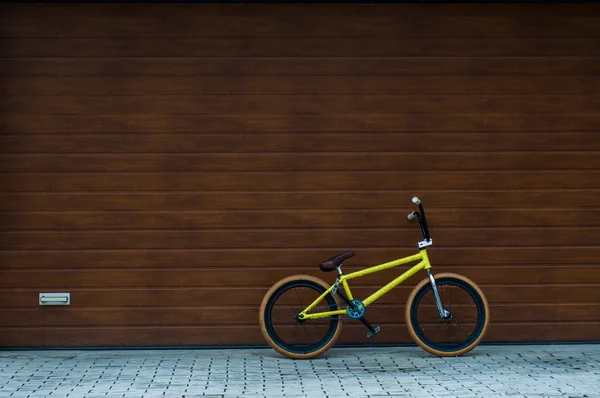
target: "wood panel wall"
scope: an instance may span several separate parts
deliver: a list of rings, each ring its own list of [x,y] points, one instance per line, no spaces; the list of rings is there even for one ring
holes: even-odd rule
[[[258,328],[257,308],[266,289],[278,279],[297,272],[318,275],[332,282],[316,265],[326,258],[348,248],[358,254],[344,265],[349,271],[414,253],[421,232],[406,220],[411,196],[418,195],[426,205],[434,245],[429,254],[436,270],[464,273],[479,283],[490,300],[492,322],[486,341],[600,340],[600,7],[596,5],[315,5],[15,4],[0,6],[0,346],[99,346],[264,344]],[[402,308],[418,277],[384,297],[368,317],[383,330],[372,342],[408,343]],[[71,307],[38,307],[38,292],[71,292]],[[354,290],[363,297],[396,274],[390,271],[368,278]],[[341,342],[363,342],[366,329],[356,322],[346,327]]]

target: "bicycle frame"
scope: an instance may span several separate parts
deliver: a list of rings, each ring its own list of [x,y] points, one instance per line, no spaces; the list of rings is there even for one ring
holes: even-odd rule
[[[401,275],[369,296],[363,302],[364,306],[366,307],[412,276],[420,270],[426,270],[431,268],[427,252],[424,248],[418,254],[406,257],[371,267],[345,275],[340,275],[338,279],[349,299],[354,300],[347,280],[349,280],[384,270],[415,261],[420,261]],[[305,309],[297,315],[303,320],[325,318],[336,315],[341,315],[346,314],[346,309],[340,310],[307,314],[312,309],[331,292],[337,284],[328,288],[324,293]]]

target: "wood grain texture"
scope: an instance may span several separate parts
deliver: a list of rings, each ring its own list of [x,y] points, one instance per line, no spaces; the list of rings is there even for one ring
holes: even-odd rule
[[[234,269],[203,269],[200,265],[194,269],[180,269],[171,267],[167,269],[107,270],[83,270],[79,269],[59,270],[27,270],[21,271],[13,270],[1,272],[0,287],[7,288],[18,286],[25,288],[54,289],[64,289],[74,285],[84,288],[170,288],[175,289],[179,287],[216,287],[228,285],[234,287],[250,287],[255,286],[268,287],[289,274],[305,274],[324,277],[316,266],[299,268],[263,269],[242,268]],[[525,264],[515,264],[499,267],[464,267],[458,266],[446,267],[443,263],[435,266],[441,272],[447,272],[451,268],[483,285],[488,284],[584,284],[600,284],[597,266],[575,266],[559,267],[529,266]],[[386,271],[376,276],[369,276],[350,282],[352,286],[370,285],[372,291],[392,280],[408,268],[403,268],[393,271]],[[524,277],[514,278],[515,273],[522,273]],[[423,279],[427,275],[419,274],[415,279]],[[347,273],[353,270],[349,267]],[[370,290],[364,287],[363,291]]]
[[[600,60],[596,57],[572,57],[554,56],[544,57],[543,62],[538,58],[527,55],[522,57],[447,57],[442,63],[436,58],[423,57],[419,58],[406,57],[352,58],[320,57],[317,63],[314,59],[281,57],[251,58],[238,59],[236,63],[226,59],[212,58],[207,62],[201,58],[188,57],[166,58],[138,58],[129,56],[122,58],[94,59],[84,58],[0,58],[0,70],[3,74],[13,76],[127,76],[135,78],[142,76],[195,76],[199,75],[220,76],[253,76],[274,75],[278,76],[315,75],[410,75],[457,75],[461,76],[494,75],[525,76],[529,77],[551,75],[579,76],[584,75],[597,75]]]
[[[399,57],[403,56],[412,57],[516,57],[523,56],[546,57],[551,56],[574,57],[598,57],[600,53],[600,39],[582,38],[573,39],[555,38],[532,39],[526,38],[454,38],[440,37],[431,39],[423,38],[400,39],[386,38],[356,38],[352,39],[323,37],[319,38],[294,38],[294,45],[290,45],[289,38],[266,37],[200,38],[119,38],[119,45],[115,47],[113,38],[20,38],[0,39],[0,47],[4,48],[4,56],[18,58],[44,58],[83,57],[87,58],[154,57]]]
[[[208,345],[215,344],[265,344],[258,327],[258,306],[265,292],[276,281],[291,274],[306,273],[333,282],[334,275],[320,273],[318,263],[342,250],[357,252],[343,267],[348,272],[412,254],[420,237],[417,226],[406,219],[412,195],[419,195],[426,207],[434,244],[429,253],[435,271],[461,273],[480,283],[493,311],[486,341],[600,340],[600,205],[600,7],[596,4],[464,4],[323,5],[297,4],[215,5],[137,4],[1,4],[0,9],[0,275],[0,347]],[[412,287],[425,276],[420,274],[370,306],[370,320],[383,326],[376,343],[409,342],[402,314]],[[369,276],[353,284],[353,295],[364,298],[396,275],[400,269]],[[41,291],[71,291],[71,307],[41,307],[36,304]],[[366,330],[354,322],[346,326],[339,342],[362,343]]]
[[[25,172],[75,172],[79,173],[152,172],[188,173],[193,172],[248,172],[257,171],[264,172],[366,172],[377,171],[394,172],[399,171],[407,173],[426,170],[430,172],[487,171],[494,173],[505,171],[531,172],[556,171],[576,173],[584,170],[597,171],[600,166],[600,157],[593,151],[563,152],[484,152],[431,153],[381,152],[371,153],[357,152],[313,153],[289,153],[283,156],[277,153],[270,153],[152,154],[0,154],[0,166],[6,173]],[[45,174],[59,179],[61,174],[56,175]],[[3,189],[10,190],[12,186],[4,186]]]
[[[600,77],[562,76],[533,76],[524,81],[521,77],[497,75],[479,76],[426,76],[362,75],[332,76],[321,75],[317,76],[200,76],[120,77],[113,76],[101,77],[63,77],[59,79],[52,77],[12,77],[5,88],[6,95],[211,95],[220,95],[234,93],[241,95],[312,95],[316,94],[351,95],[446,94],[543,94],[554,95],[561,94],[592,95],[600,90]]]
[[[249,249],[328,248],[350,247],[393,248],[398,246],[399,242],[416,242],[420,236],[414,229],[387,228],[383,229],[291,229],[282,229],[273,230],[196,230],[182,231],[174,230],[142,231],[134,230],[98,232],[94,231],[42,231],[30,232],[26,231],[4,232],[0,241],[0,250],[89,250],[96,249],[111,250],[134,249],[226,249],[245,248]],[[592,246],[600,239],[600,227],[565,227],[560,228],[538,230],[527,228],[447,228],[437,228],[433,236],[438,247],[483,246],[491,247],[498,246],[510,247],[519,246]]]
[[[112,212],[103,211],[87,212],[4,212],[0,213],[0,230],[108,230],[142,229],[146,230],[167,229],[185,230],[192,229],[252,229],[273,228],[302,229],[335,228],[398,228],[404,225],[406,212],[397,209],[381,210],[374,209],[338,210],[311,210],[298,211],[288,210],[224,211],[158,211]],[[505,209],[475,210],[454,209],[450,210],[433,210],[427,214],[431,217],[430,228],[453,227],[505,227],[530,227],[533,223],[538,227],[576,227],[597,226],[597,221],[600,217],[600,209],[582,209],[565,213],[563,209]]]
[[[195,8],[193,13],[184,5],[170,5],[166,7],[146,7],[128,15],[129,8],[112,4],[98,11],[90,7],[81,7],[75,11],[63,10],[52,18],[39,20],[54,9],[41,5],[32,9],[25,15],[18,9],[4,6],[2,20],[3,33],[9,37],[186,37],[192,34],[203,37],[270,37],[274,36],[291,37],[321,37],[325,36],[362,38],[389,37],[427,37],[438,38],[451,32],[451,36],[467,38],[476,37],[600,37],[600,29],[593,18],[588,17],[598,9],[568,5],[555,5],[551,14],[539,19],[530,18],[540,12],[539,7],[524,6],[511,10],[492,4],[486,9],[464,5],[457,9],[449,5],[438,6],[437,12],[425,13],[420,7],[411,5],[387,6],[384,13],[371,5],[353,5],[343,8],[320,5],[320,13],[312,12],[311,7],[297,6],[293,10],[296,24],[291,24],[286,20],[273,18],[269,13],[286,11],[285,6],[257,5],[251,10],[236,7],[224,8],[205,6]],[[355,23],[358,17],[368,17],[371,24],[365,25]],[[247,24],[247,14],[252,13],[253,24]],[[565,31],[554,29],[557,25],[563,26]],[[107,19],[116,23],[108,27]],[[306,24],[310,24],[311,29],[305,29]],[[329,17],[335,11],[336,18]]]
[[[125,211],[178,209],[182,211],[191,210],[205,210],[252,209],[362,209],[367,208],[398,209],[400,203],[416,193],[412,188],[403,190],[359,191],[304,191],[288,192],[284,191],[210,192],[180,192],[96,193],[7,193],[0,196],[0,211],[51,211],[55,212],[68,211]],[[565,211],[582,208],[597,208],[599,190],[562,190],[558,189],[540,190],[487,190],[483,191],[473,190],[420,190],[419,197],[427,202],[430,208],[473,208],[496,209],[525,208],[534,209],[541,206],[561,208]],[[411,211],[409,206],[407,213]]]
[[[385,95],[381,94],[359,95],[334,95],[330,94],[310,95],[171,95],[167,97],[156,95],[133,95],[109,96],[93,95],[9,96],[0,105],[0,114],[13,113],[40,114],[81,114],[100,113],[123,114],[135,113],[142,109],[147,113],[164,114],[185,114],[194,113],[205,114],[226,113],[234,109],[245,114],[267,113],[265,114],[351,113],[367,115],[371,113],[395,113],[399,108],[408,113],[430,113],[434,110],[439,114],[468,113],[479,110],[488,113],[515,113],[519,112],[541,114],[560,112],[574,113],[578,112],[587,113],[596,111],[600,106],[600,95],[582,97],[577,95],[505,95],[495,94],[479,95],[423,94]]]
[[[0,120],[0,125],[4,132],[12,134],[59,134],[71,131],[82,133],[103,133],[124,133],[142,135],[149,133],[278,133],[285,132],[289,133],[340,132],[416,133],[444,133],[487,132],[497,134],[515,133],[582,132],[595,132],[600,121],[600,115],[594,112],[558,113],[546,114],[526,113],[494,114],[472,110],[465,114],[448,114],[434,113],[434,108],[425,114],[407,114],[402,108],[393,113],[373,113],[367,118],[359,114],[240,114],[238,109],[229,109],[227,113],[219,114],[180,114],[176,115],[146,114],[129,114],[125,119],[122,115],[106,114],[57,114],[51,115],[5,114]],[[554,150],[562,149],[557,146]]]
[[[273,152],[285,153],[314,152],[439,152],[440,147],[449,152],[526,151],[530,152],[545,151],[559,152],[576,151],[600,151],[600,144],[597,133],[590,132],[550,133],[453,133],[382,133],[366,131],[362,133],[327,133],[323,132],[297,133],[282,132],[278,133],[250,134],[239,133],[233,134],[224,133],[186,134],[165,133],[159,134],[61,134],[19,135],[5,134],[0,137],[0,150],[6,154],[65,153],[246,153]]]
[[[166,267],[175,264],[181,268],[214,267],[271,267],[287,269],[291,267],[305,267],[317,269],[317,264],[341,251],[350,249],[345,245],[338,248],[268,249],[263,248],[235,249],[175,249],[151,250],[147,249],[101,250],[12,250],[2,251],[4,269],[32,269],[81,268],[86,269],[109,268],[125,268]],[[596,265],[600,250],[597,245],[583,247],[549,246],[517,246],[508,250],[504,247],[439,247],[431,251],[429,255],[433,264],[453,266],[478,266],[524,264],[548,266]],[[356,256],[348,260],[345,266],[350,268],[374,265],[412,254],[417,244],[398,242],[398,246],[393,248],[381,248],[361,247],[360,251],[356,250]],[[419,233],[415,231],[415,238],[419,238]]]
[[[239,172],[234,174],[229,172],[195,173],[188,172],[156,173],[109,173],[95,174],[85,173],[35,174],[23,173],[5,174],[0,177],[0,192],[88,192],[119,191],[123,192],[164,191],[186,191],[190,192],[268,190],[312,191],[329,190],[386,190],[407,189],[422,190],[434,186],[440,189],[551,189],[555,188],[572,189],[600,189],[600,173],[595,170],[586,173],[582,171],[554,172],[452,172],[439,171],[434,173],[382,171],[368,172],[292,172]]]

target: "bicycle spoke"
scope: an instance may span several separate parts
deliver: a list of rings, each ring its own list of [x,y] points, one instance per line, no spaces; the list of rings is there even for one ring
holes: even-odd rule
[[[469,336],[465,331],[463,327],[455,321],[452,322],[462,330],[463,334],[465,334],[466,337],[470,337]]]
[[[296,293],[296,294],[298,297],[298,302],[302,302],[302,299],[299,292],[297,291],[301,289],[295,289]]]

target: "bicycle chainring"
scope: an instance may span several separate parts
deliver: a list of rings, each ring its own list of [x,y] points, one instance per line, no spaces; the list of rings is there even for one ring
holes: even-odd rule
[[[347,305],[346,311],[350,317],[350,318],[354,319],[358,319],[362,317],[363,316],[365,311],[365,307],[361,300],[356,299],[351,301],[353,305],[352,307],[348,306]]]

